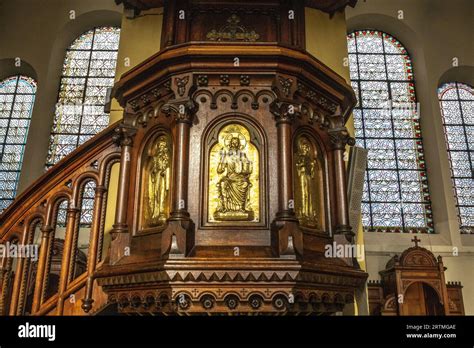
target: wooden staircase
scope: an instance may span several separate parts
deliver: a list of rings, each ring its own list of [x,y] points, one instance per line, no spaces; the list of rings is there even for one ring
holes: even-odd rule
[[[112,166],[120,161],[120,148],[114,141],[117,124],[113,124],[78,148],[50,169],[16,199],[0,216],[0,242],[4,245],[32,245],[35,241],[40,245],[37,260],[27,257],[3,257],[1,265],[0,292],[0,315],[83,315],[92,307],[84,305],[94,298],[99,309],[105,296],[93,280],[93,273],[104,260],[102,251],[104,240],[106,211]],[[95,188],[93,203],[92,218],[89,218],[90,223],[85,229],[81,222],[81,208],[86,185],[91,183]],[[87,267],[78,268],[78,256],[81,252],[78,243],[80,233],[89,233],[87,262],[81,261]],[[54,241],[61,228],[64,235],[60,248]],[[58,227],[58,216],[62,213],[66,223]],[[51,288],[56,289],[55,293],[51,295]],[[60,205],[68,207],[60,209]]]

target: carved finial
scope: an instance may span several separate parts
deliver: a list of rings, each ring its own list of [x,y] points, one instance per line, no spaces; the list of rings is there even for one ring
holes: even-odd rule
[[[415,243],[415,247],[418,247],[418,243],[422,241],[416,237],[418,236],[415,236],[414,239],[410,240]]]

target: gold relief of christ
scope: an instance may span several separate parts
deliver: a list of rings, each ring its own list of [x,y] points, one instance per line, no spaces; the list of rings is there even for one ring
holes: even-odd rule
[[[147,153],[147,163],[145,177],[145,201],[146,205],[145,216],[145,223],[148,227],[161,226],[166,222],[169,212],[169,196],[170,184],[171,156],[170,141],[169,137],[165,135],[160,135],[151,145]]]
[[[226,125],[218,134],[218,143],[213,146],[210,152],[209,169],[209,206],[208,220],[212,222],[227,221],[259,221],[259,154],[257,148],[251,143],[249,131],[243,126],[239,124]]]
[[[295,205],[296,213],[301,225],[310,228],[320,228],[321,226],[319,217],[323,215],[320,212],[322,201],[320,183],[320,172],[317,159],[317,150],[306,136],[301,136],[297,138],[294,158],[295,168]]]

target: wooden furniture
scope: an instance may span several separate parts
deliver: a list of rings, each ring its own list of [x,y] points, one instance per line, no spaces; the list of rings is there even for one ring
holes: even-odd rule
[[[50,170],[8,208],[0,218],[2,240],[27,241],[41,221],[42,240],[32,306],[33,314],[148,313],[166,314],[247,313],[333,314],[354,301],[354,290],[364,284],[367,277],[352,256],[326,257],[324,253],[327,245],[352,246],[354,234],[349,224],[344,153],[346,146],[355,144],[344,126],[356,102],[354,93],[344,79],[304,51],[304,20],[302,2],[261,1],[257,7],[252,1],[165,1],[163,49],[122,76],[114,89],[114,96],[125,110],[123,120],[96,136]],[[85,183],[92,180],[97,184],[86,271],[80,275],[74,274],[74,257],[78,242],[80,206]],[[46,275],[51,271],[51,242],[59,204],[65,198],[69,203],[58,293],[46,299]],[[11,296],[4,292],[1,297],[10,304],[10,314],[23,314],[28,260],[20,258]],[[110,247],[102,258],[107,192],[112,189],[118,193]],[[118,187],[109,187],[111,167],[119,162]],[[175,5],[185,5],[192,15],[177,20]],[[294,7],[298,16],[289,21],[280,15]],[[65,300],[72,295],[83,300],[76,304]],[[347,1],[325,1],[336,6]]]
[[[380,272],[381,281],[369,281],[368,286],[370,315],[376,315],[464,315],[461,284],[457,282],[446,284],[444,274],[445,268],[440,255],[437,259],[429,250],[418,246],[419,240],[415,235],[415,246],[407,249],[399,256],[397,255],[390,259],[384,270]]]

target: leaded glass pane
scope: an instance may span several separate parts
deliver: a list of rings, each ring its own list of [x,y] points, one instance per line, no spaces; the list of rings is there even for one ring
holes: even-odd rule
[[[354,120],[357,144],[369,149],[366,185],[364,189],[362,208],[362,219],[365,229],[369,231],[396,232],[433,232],[433,225],[421,134],[417,113],[415,89],[411,61],[405,49],[398,40],[387,34],[378,31],[364,30],[354,32],[348,35],[348,41],[351,82],[357,97],[361,101],[354,110]]]
[[[117,59],[120,29],[112,27],[100,27],[86,32],[74,41],[67,51],[63,66],[60,88],[50,140],[48,156],[46,164],[47,168],[53,165],[73,151],[80,145],[107,127],[109,120],[109,115],[104,111],[107,89],[113,86]]]
[[[474,90],[472,86],[456,82],[453,82],[442,85],[438,91],[448,153],[450,162],[454,192],[457,202],[458,214],[461,233],[474,233],[474,172],[473,168],[474,156],[474,101]]]
[[[28,133],[35,96],[37,86],[35,81],[28,77],[19,75],[10,77],[0,81],[0,214],[12,202],[16,195],[17,187],[23,159],[23,155]]]

